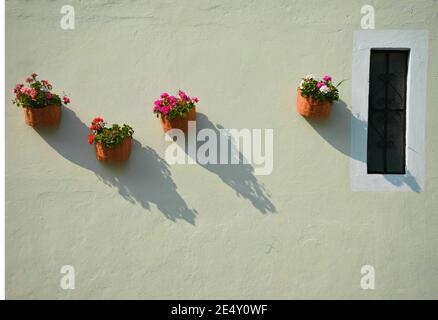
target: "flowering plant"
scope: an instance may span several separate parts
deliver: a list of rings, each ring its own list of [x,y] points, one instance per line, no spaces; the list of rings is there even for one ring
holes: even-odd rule
[[[158,117],[160,114],[167,117],[170,120],[174,119],[178,116],[183,118],[189,111],[195,107],[195,104],[200,100],[196,97],[190,97],[183,91],[179,90],[177,97],[166,93],[162,93],[159,100],[155,100],[153,111]]]
[[[106,122],[101,118],[95,118],[92,122],[90,128],[89,126],[90,133],[88,136],[88,143],[91,144],[94,142],[99,142],[103,144],[108,147],[111,147],[115,145],[122,144],[125,138],[133,137],[134,130],[128,125],[119,126],[118,124],[114,124],[110,127],[106,127]]]
[[[32,73],[30,77],[25,80],[25,84],[18,83],[13,90],[15,95],[15,99],[13,99],[13,103],[20,107],[41,108],[46,107],[50,105],[66,105],[70,102],[70,98],[64,95],[61,100],[60,96],[51,92],[53,86],[46,80],[37,80],[37,73]]]
[[[339,100],[339,96],[338,87],[344,80],[339,83],[335,86],[332,82],[332,77],[329,75],[325,75],[321,80],[315,79],[313,75],[309,74],[304,78],[301,81],[298,88],[299,88],[303,97],[309,97],[321,101],[326,101],[330,102]]]

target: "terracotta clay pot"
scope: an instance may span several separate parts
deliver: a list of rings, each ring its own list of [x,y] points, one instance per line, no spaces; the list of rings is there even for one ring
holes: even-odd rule
[[[166,132],[172,129],[179,129],[186,133],[188,132],[188,121],[195,121],[196,119],[196,107],[193,107],[186,115],[185,117],[177,117],[174,119],[170,120],[165,116],[161,114],[160,117],[161,122],[164,132]]]
[[[23,107],[23,110],[26,124],[33,127],[47,127],[59,125],[61,118],[61,105],[50,105],[46,107],[40,108]]]
[[[319,119],[327,118],[330,114],[332,106],[332,102],[324,101],[324,102],[314,99],[310,97],[302,97],[300,88],[297,91],[297,109],[298,113],[305,117]]]
[[[99,142],[95,142],[96,159],[100,161],[107,162],[125,161],[129,159],[130,154],[131,150],[132,139],[131,137],[125,138],[122,144],[114,145],[113,147],[109,147]]]

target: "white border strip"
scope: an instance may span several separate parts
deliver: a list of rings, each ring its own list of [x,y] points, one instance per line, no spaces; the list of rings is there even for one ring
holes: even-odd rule
[[[353,43],[352,86],[352,109],[351,138],[351,187],[353,191],[410,191],[419,192],[424,190],[425,180],[425,124],[426,102],[428,43],[428,31],[424,30],[364,30],[354,32]],[[410,49],[407,84],[406,147],[406,175],[389,175],[367,174],[367,144],[368,110],[369,78],[370,52],[372,48],[389,49]]]

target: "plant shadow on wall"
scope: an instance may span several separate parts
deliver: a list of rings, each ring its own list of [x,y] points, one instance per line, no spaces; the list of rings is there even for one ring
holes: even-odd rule
[[[170,220],[182,219],[194,225],[197,211],[189,208],[184,200],[178,192],[176,185],[172,179],[168,164],[150,147],[143,147],[138,141],[133,140],[131,159],[125,163],[115,164],[105,164],[96,160],[93,146],[89,145],[86,140],[89,131],[88,126],[79,119],[74,112],[67,108],[63,108],[63,118],[59,129],[38,129],[37,131],[44,140],[61,155],[66,159],[77,165],[94,172],[102,182],[110,186],[117,188],[120,195],[131,203],[138,203],[144,208],[150,210],[152,203]]]
[[[242,163],[243,156],[232,139],[224,138],[229,141],[229,155],[234,154],[238,155],[240,160],[239,164],[213,164],[209,163],[205,164],[197,163],[210,172],[218,176],[221,180],[223,182],[234,190],[237,196],[249,200],[254,207],[263,214],[277,212],[276,208],[272,201],[270,200],[271,196],[266,190],[263,184],[258,181],[254,173],[254,169],[252,165],[248,163]],[[204,113],[197,112],[196,117],[196,129],[197,133],[203,129],[209,129],[214,132],[219,141],[221,135],[224,135],[218,130],[224,128],[220,125],[214,125]],[[198,151],[200,146],[205,142],[196,141],[196,151]],[[187,156],[190,157],[187,148],[180,147],[185,151]],[[217,153],[219,156],[221,150],[217,149]]]
[[[354,116],[344,101],[340,100],[333,103],[332,114],[328,119],[322,120],[318,120],[306,119],[307,121],[320,136],[326,140],[329,144],[340,152],[348,156],[353,159],[357,160],[366,164],[367,163],[366,154],[364,154],[352,151],[351,146],[351,127],[357,132],[357,136],[367,135],[367,124]],[[394,185],[399,186],[403,184],[407,184],[411,190],[418,193],[421,189],[414,176],[408,170],[405,176],[401,175],[385,175],[385,179]]]

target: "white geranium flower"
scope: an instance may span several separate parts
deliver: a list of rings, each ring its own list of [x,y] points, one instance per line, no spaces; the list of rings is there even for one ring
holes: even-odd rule
[[[303,86],[305,82],[306,81],[302,80],[301,81],[299,85],[299,88],[302,89],[303,89]]]
[[[313,74],[309,74],[305,76],[306,81],[307,80],[310,80],[314,78]]]
[[[321,92],[325,94],[329,92],[330,90],[328,86],[325,85],[323,86],[319,89],[320,91]]]

